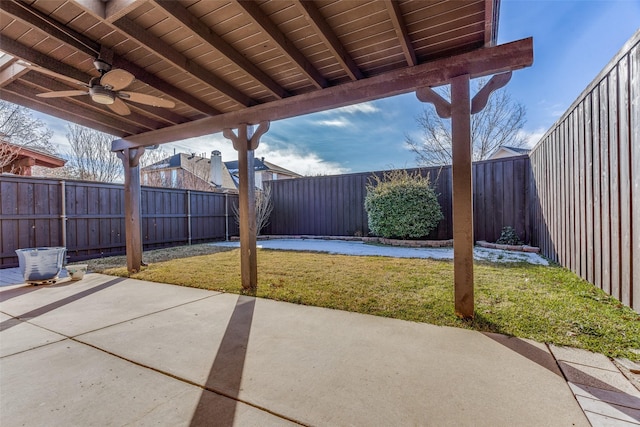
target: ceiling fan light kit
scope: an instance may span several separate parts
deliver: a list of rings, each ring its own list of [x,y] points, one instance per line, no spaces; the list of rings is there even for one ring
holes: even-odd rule
[[[92,100],[97,103],[105,105],[110,105],[114,103],[115,99],[114,92],[101,86],[94,86],[90,88],[90,95]]]

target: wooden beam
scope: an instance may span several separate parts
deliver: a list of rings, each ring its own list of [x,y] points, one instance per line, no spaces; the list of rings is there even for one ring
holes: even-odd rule
[[[454,268],[454,286],[455,314],[463,318],[472,318],[474,314],[474,295],[473,250],[474,245],[473,232],[473,198],[472,175],[472,148],[470,116],[471,118],[469,87],[470,76],[467,74],[455,77],[451,81],[451,111],[452,145],[453,205]]]
[[[485,0],[485,18],[484,20],[485,24],[485,28],[484,47],[490,47],[495,46],[497,42],[498,27],[499,17],[499,0]]]
[[[193,32],[203,41],[209,45],[212,49],[238,66],[241,70],[259,83],[278,99],[292,95],[272,79],[243,55],[237,51],[230,45],[192,14],[183,6],[174,0],[155,0],[155,3],[177,20],[186,28]]]
[[[320,73],[293,44],[263,12],[253,0],[236,0],[236,2],[253,21],[278,47],[300,70],[312,83],[315,86],[320,89],[324,88],[328,86],[328,82]]]
[[[257,289],[257,250],[256,246],[257,232],[256,218],[255,189],[254,151],[258,147],[261,136],[269,130],[269,122],[261,122],[255,133],[250,134],[248,124],[239,125],[237,135],[230,129],[224,129],[223,135],[232,141],[234,149],[238,151],[239,185],[239,219],[241,254],[241,279],[243,289],[254,293]]]
[[[8,1],[2,1],[0,7],[15,18],[20,20],[35,28],[47,29],[47,35],[84,53],[93,58],[103,54],[105,47],[81,34],[59,23],[25,4]],[[15,41],[2,37],[0,41],[0,49],[31,64],[37,65],[40,71],[82,84],[86,84],[92,76],[60,62]],[[164,93],[207,115],[213,115],[221,113],[207,104],[149,73],[140,67],[117,55],[111,55],[113,60],[112,65],[116,68],[121,68],[134,74],[137,80],[144,82]],[[104,19],[105,3],[100,0],[76,1],[77,5],[90,14],[99,19]],[[127,9],[119,9],[119,13],[141,3],[127,0],[121,1],[111,0],[108,5],[109,9],[117,4]],[[166,120],[175,123],[182,123],[186,120],[175,117]]]
[[[386,6],[389,13],[390,18],[403,52],[408,65],[410,66],[414,66],[418,63],[415,52],[408,34],[406,26],[403,19],[403,16],[398,3],[396,0],[384,0]]]
[[[59,116],[68,121],[74,121],[76,116],[82,117],[96,122],[100,122],[105,125],[118,130],[114,135],[133,135],[145,131],[144,127],[131,122],[123,121],[120,116],[109,113],[107,107],[86,100],[84,101],[71,98],[39,98],[35,96],[43,91],[22,81],[16,81],[13,83],[3,88],[3,90],[13,92],[27,99],[33,99],[38,101],[45,105],[49,105],[56,108],[60,111]]]
[[[18,92],[10,92],[3,88],[0,88],[0,98],[9,102],[23,106],[61,119],[66,121],[70,121],[70,114],[73,114],[74,110],[69,111],[68,106],[69,102],[62,102],[59,104],[50,99],[45,102],[39,98],[35,99],[32,97],[23,95]],[[81,125],[90,128],[112,135],[119,137],[125,137],[128,133],[121,130],[96,120],[96,114],[87,117],[83,116],[73,116],[73,122]]]
[[[97,57],[100,52],[100,44],[95,42],[87,37],[52,19],[38,10],[23,3],[10,0],[3,0],[0,4],[0,10],[4,11],[16,19],[46,33],[51,37],[58,40],[91,57]]]
[[[169,62],[174,66],[198,79],[205,84],[214,88],[222,94],[234,102],[242,106],[256,105],[255,101],[232,86],[213,73],[187,58],[160,39],[128,18],[124,17],[114,22],[114,25],[129,36],[158,56]]]
[[[146,0],[111,0],[107,1],[101,0],[71,0],[83,9],[83,10],[88,11],[93,15],[107,22],[112,22],[127,14],[146,2]]]
[[[18,79],[28,72],[29,70],[26,66],[13,62],[12,64],[5,68],[0,71],[0,87],[5,86]]]
[[[54,74],[63,76],[62,78],[71,82],[75,82],[85,84],[89,81],[92,76],[77,69],[39,52],[7,37],[0,37],[0,49],[14,57],[21,59],[26,62],[48,70],[54,70]]]
[[[296,0],[294,1],[307,20],[332,54],[352,80],[358,80],[365,77],[357,65],[326,21],[318,9],[315,3],[310,1]]]
[[[141,197],[140,174],[139,160],[145,150],[143,146],[135,149],[126,149],[117,152],[118,157],[123,161],[124,171],[125,227],[126,246],[127,268],[130,273],[138,272],[143,264],[142,259],[143,245],[142,241],[141,220]]]
[[[519,41],[465,53],[453,57],[436,60],[356,81],[275,101],[228,113],[129,137],[125,140],[114,141],[112,145],[113,150],[129,147],[155,145],[219,132],[226,128],[236,127],[241,123],[256,123],[260,121],[274,121],[368,101],[414,91],[421,87],[444,85],[457,75],[468,74],[473,78],[514,70],[530,66],[533,61],[533,42],[530,37]]]

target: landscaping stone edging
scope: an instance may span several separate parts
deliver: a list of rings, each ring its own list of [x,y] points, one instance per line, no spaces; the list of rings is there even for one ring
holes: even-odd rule
[[[509,245],[503,244],[491,243],[484,241],[477,241],[476,243],[477,245],[485,248],[507,250],[525,252],[536,253],[540,253],[540,248],[527,245]]]
[[[329,240],[358,241],[369,243],[378,243],[393,246],[423,248],[453,247],[453,239],[443,240],[411,240],[389,239],[377,237],[340,236],[326,236],[304,235],[289,235],[285,236],[279,235],[266,235],[257,237],[258,240],[292,239],[304,239]],[[231,239],[234,240],[240,239],[231,237]]]
[[[257,240],[299,239],[302,240],[332,240],[355,241],[360,241],[368,243],[376,243],[401,247],[424,248],[453,247],[453,239],[443,240],[411,240],[389,239],[378,237],[339,236],[292,235],[264,235],[262,236],[257,236]],[[485,242],[487,241],[477,241],[476,245],[486,248],[535,253],[540,253],[540,248],[527,245],[507,245]],[[239,237],[234,236],[230,240],[239,240]]]

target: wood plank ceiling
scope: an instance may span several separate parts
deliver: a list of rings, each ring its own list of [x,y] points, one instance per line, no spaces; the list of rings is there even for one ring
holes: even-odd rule
[[[391,82],[396,73],[446,58],[495,45],[499,0],[316,0],[247,0],[3,0],[0,4],[0,50],[8,54],[0,58],[0,94],[2,99],[124,138],[178,126],[181,130],[194,121],[249,109],[263,110],[274,102],[299,99],[351,83],[388,75]],[[84,96],[61,98],[42,98],[35,96],[43,92],[81,89],[91,78],[100,76],[93,63],[98,56],[120,69],[130,72],[137,78],[126,90],[164,98],[175,103],[175,108],[158,108],[127,101],[131,114],[122,116]]]

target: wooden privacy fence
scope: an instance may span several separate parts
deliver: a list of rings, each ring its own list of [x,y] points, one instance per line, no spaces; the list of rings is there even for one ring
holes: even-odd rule
[[[333,176],[312,177],[270,182],[274,207],[269,226],[264,233],[279,235],[366,236],[369,232],[364,202],[367,184],[373,175],[382,177],[384,172],[372,172]],[[530,199],[528,192],[530,169],[528,156],[519,156],[510,158],[476,162],[473,166],[474,200],[474,240],[496,241],[503,226],[513,226],[524,241],[529,241],[531,232],[528,221]],[[430,234],[429,239],[449,239],[453,238],[452,219],[452,180],[451,166],[444,166],[409,170],[429,177],[434,185],[444,216],[437,229]]]
[[[66,246],[71,261],[125,253],[124,202],[123,185],[76,181],[63,181],[2,175],[0,179],[0,267],[18,266],[15,249],[31,247]],[[141,198],[143,244],[146,250],[175,245],[220,240],[230,235],[238,235],[238,229],[232,213],[231,204],[237,204],[237,195],[161,188],[143,187]]]
[[[543,254],[571,270],[635,310],[640,311],[640,33],[639,30],[547,133],[531,153],[533,216],[534,232],[533,243],[540,246]]]

